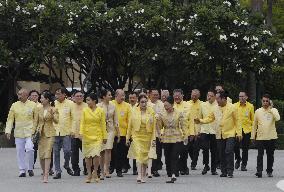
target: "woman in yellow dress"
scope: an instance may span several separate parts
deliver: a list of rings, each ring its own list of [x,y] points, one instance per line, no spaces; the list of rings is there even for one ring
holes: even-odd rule
[[[155,144],[156,134],[155,136],[156,125],[155,112],[151,107],[147,107],[147,95],[140,95],[138,99],[139,107],[133,108],[129,122],[126,141],[129,145],[130,138],[132,138],[132,142],[130,146],[128,154],[128,158],[136,159],[138,173],[137,182],[140,183],[145,183],[147,165],[149,160],[156,159],[156,151]]]
[[[112,98],[111,92],[107,90],[102,90],[101,92],[101,96],[102,102],[97,105],[103,109],[106,115],[107,138],[107,143],[103,145],[103,150],[101,153],[100,165],[101,171],[100,179],[103,180],[105,175],[106,178],[110,178],[109,169],[111,158],[111,149],[112,151],[115,136],[117,135],[118,139],[118,143],[119,141],[120,134],[118,124],[118,118],[116,110],[115,105],[110,102]]]
[[[39,106],[38,111],[38,123],[37,130],[40,134],[39,143],[38,147],[39,153],[40,162],[43,173],[43,182],[46,183],[48,182],[48,177],[50,166],[52,149],[54,141],[55,132],[56,132],[53,124],[58,122],[58,111],[53,108],[53,98],[52,94],[48,92],[44,92],[41,96],[40,100],[43,106]]]
[[[157,115],[157,125],[161,131],[160,136],[161,134],[161,142],[163,143],[167,175],[172,179],[165,183],[173,183],[177,180],[175,175],[178,174],[178,170],[177,166],[178,164],[178,160],[180,153],[183,148],[184,142],[187,142],[188,135],[187,124],[182,112],[178,111],[178,110],[173,108],[174,100],[172,96],[168,96],[164,104],[165,111]]]
[[[98,182],[99,180],[97,173],[99,165],[100,159],[100,154],[102,150],[102,146],[107,142],[107,138],[106,123],[105,114],[104,110],[96,105],[98,101],[96,94],[92,93],[87,96],[86,100],[88,107],[83,110],[80,125],[80,134],[82,138],[82,145],[83,155],[85,159],[88,174],[87,176],[86,183],[89,183],[93,181]],[[90,172],[93,165],[93,173]]]

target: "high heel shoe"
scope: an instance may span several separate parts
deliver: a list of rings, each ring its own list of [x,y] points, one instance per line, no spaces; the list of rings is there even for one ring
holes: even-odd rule
[[[48,176],[44,176],[43,179],[43,183],[48,183]]]
[[[92,179],[91,180],[97,183],[101,180],[100,179],[95,171],[93,171],[92,175]]]
[[[85,179],[85,183],[91,183],[92,179],[92,175],[88,175],[86,181]]]

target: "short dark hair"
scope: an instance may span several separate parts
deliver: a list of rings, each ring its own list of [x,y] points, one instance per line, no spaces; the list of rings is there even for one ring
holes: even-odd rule
[[[92,93],[88,94],[86,98],[89,97],[89,98],[97,103],[98,103],[98,98],[96,94],[95,93]]]
[[[210,89],[206,92],[208,93],[209,92],[215,93],[213,94],[216,95],[216,91],[212,89]]]
[[[141,99],[146,98],[148,100],[147,96],[143,94],[141,94],[140,96],[139,94],[138,101],[139,103]]]
[[[82,91],[74,89],[72,96],[73,94],[74,96],[78,93],[84,94]]]
[[[270,101],[271,96],[270,95],[266,93],[267,94],[263,94],[262,98],[268,98]]]
[[[40,96],[40,93],[36,90],[32,90],[29,92],[29,95],[30,97],[32,93],[37,93],[38,96]]]
[[[58,88],[54,91],[57,92],[59,91],[63,94],[68,95],[69,94],[68,90],[64,87],[60,87],[62,88]]]
[[[170,103],[172,106],[174,103],[174,98],[172,96],[168,96],[166,99],[166,102]]]
[[[219,94],[221,99],[226,99],[227,101],[228,93],[227,91],[221,91],[218,93],[216,94]]]
[[[107,93],[110,92],[108,89],[102,89],[100,92],[100,98],[103,99],[103,97],[107,96]]]
[[[151,88],[149,91],[149,93],[152,93],[154,91],[158,91],[160,93],[159,89],[155,88]]]
[[[138,96],[137,92],[133,91],[132,91],[130,92],[129,92],[128,96],[131,95],[136,95],[136,98]]]
[[[175,89],[174,88],[173,93],[176,93],[177,92],[182,94],[183,96],[183,90],[181,89]]]

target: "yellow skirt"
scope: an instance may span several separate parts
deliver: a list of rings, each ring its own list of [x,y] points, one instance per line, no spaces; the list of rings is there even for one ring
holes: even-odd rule
[[[51,157],[52,149],[54,142],[54,137],[47,137],[43,135],[42,135],[39,140],[38,148],[39,152],[39,157],[41,160],[44,159],[50,159]]]
[[[95,141],[91,142],[84,142],[84,139],[82,142],[82,149],[83,157],[85,158],[96,157],[94,156],[100,157],[100,154],[102,150],[103,142],[102,140]]]
[[[133,140],[130,146],[128,154],[128,158],[135,159],[136,159],[137,162],[141,164],[147,164],[149,159],[155,159],[157,158],[156,151],[156,147],[154,143],[153,143],[151,139],[152,137],[152,133],[148,133],[146,130],[141,127],[139,131],[136,131],[133,137],[132,138]]]
[[[113,147],[114,140],[116,133],[115,131],[111,131],[107,133],[107,142],[108,143],[104,144],[103,143],[102,150],[108,149],[112,149]]]

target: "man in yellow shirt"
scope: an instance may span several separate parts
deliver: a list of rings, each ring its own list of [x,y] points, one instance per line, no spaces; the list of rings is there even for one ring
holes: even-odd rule
[[[152,89],[149,91],[150,97],[150,98],[148,102],[150,104],[147,106],[151,106],[151,104],[155,112],[155,114],[160,114],[165,110],[163,102],[160,99],[159,101],[160,95],[158,89]],[[161,158],[162,158],[162,144],[159,139],[160,138],[156,137],[156,149],[157,159],[154,159],[153,162],[151,170],[153,176],[155,177],[159,177],[160,175],[157,170],[161,170],[163,165]],[[158,135],[157,132],[156,130],[156,135]]]
[[[82,150],[82,142],[79,135],[80,129],[80,123],[83,109],[89,106],[84,101],[83,103],[84,95],[82,91],[75,91],[73,94],[73,102],[74,100],[73,109],[73,113],[74,115],[72,121],[71,137],[72,135],[71,143],[71,147],[72,153],[71,160],[72,168],[74,172],[73,176],[80,176],[79,158],[79,150],[83,151]],[[86,167],[85,160],[83,160],[84,174],[86,174]]]
[[[191,170],[196,170],[196,168],[198,160],[199,152],[200,148],[199,147],[200,125],[196,124],[194,124],[195,139],[191,140],[189,143],[188,148],[188,152],[191,159],[192,160],[191,165]],[[197,118],[201,118],[201,105],[203,102],[199,100],[200,96],[200,91],[197,89],[193,89],[191,93],[191,100],[189,101],[188,102],[190,110],[191,115],[189,116],[193,119],[192,120]]]
[[[242,162],[241,167],[241,171],[247,171],[246,167],[247,165],[248,157],[248,153],[251,135],[252,125],[254,117],[254,106],[246,100],[248,99],[247,95],[245,91],[241,91],[239,94],[239,102],[238,102],[234,104],[238,111],[238,116],[240,123],[242,127],[242,141],[240,142],[236,142],[235,149],[234,148],[235,153],[235,157],[236,161],[235,165],[235,169],[238,169],[240,166],[240,162]],[[242,147],[242,158],[240,155],[240,144]]]
[[[68,93],[66,89],[64,88],[59,88],[58,90],[57,88],[55,95],[57,100],[55,103],[55,108],[58,110],[59,114],[59,120],[58,124],[55,125],[56,133],[53,149],[54,155],[54,162],[56,175],[52,178],[55,179],[61,179],[61,173],[62,171],[60,165],[60,152],[63,147],[63,149],[65,162],[64,163],[64,167],[69,175],[73,175],[73,172],[69,166],[70,159],[71,155],[71,132],[73,116],[73,102],[70,100],[66,99],[67,93]]]
[[[216,99],[219,106],[215,112],[211,112],[207,118],[199,119],[195,119],[195,123],[202,123],[204,124],[213,122],[216,118],[218,126],[216,134],[217,142],[218,147],[219,151],[221,166],[221,173],[220,177],[226,177],[233,178],[234,164],[234,154],[235,136],[240,141],[242,137],[241,128],[238,119],[238,112],[234,105],[227,101],[228,94],[224,91],[220,91],[220,92],[216,94]]]
[[[28,101],[28,91],[25,89],[21,89],[18,93],[18,101],[12,104],[7,119],[5,132],[8,139],[10,139],[13,126],[15,124],[14,130],[14,134],[17,153],[17,159],[19,170],[19,177],[26,177],[26,171],[28,171],[29,176],[34,176],[33,170],[34,160],[34,148],[33,150],[34,145],[31,138],[35,131],[36,127],[36,104],[32,101]],[[27,165],[28,165],[26,168],[26,155],[28,160]]]
[[[218,175],[217,171],[216,173],[217,164],[216,160],[217,152],[216,130],[216,120],[211,123],[207,124],[201,124],[200,129],[200,141],[201,145],[200,145],[203,150],[203,160],[204,168],[201,175],[205,175],[210,169],[209,164],[209,150],[210,148],[211,158],[211,171],[212,175]],[[209,90],[207,94],[207,101],[202,103],[201,106],[201,118],[203,118],[207,117],[210,113],[215,111],[218,106],[217,102],[216,101],[215,92],[211,90]]]
[[[124,169],[126,173],[126,171],[130,168],[129,163],[127,158],[128,148],[126,145],[126,135],[128,127],[128,123],[131,113],[131,109],[130,104],[126,103],[125,100],[125,94],[123,90],[121,89],[117,89],[115,95],[115,100],[112,102],[115,104],[118,115],[119,128],[120,132],[120,142],[117,142],[118,137],[115,137],[114,148],[113,146],[115,161],[115,166],[116,172],[118,177],[123,177],[122,173],[122,169]]]
[[[185,117],[186,117],[188,112],[189,112],[189,104],[185,101],[183,99],[183,93],[182,89],[176,89],[173,91],[174,103],[174,108],[180,111],[181,113],[182,111]],[[188,143],[185,147],[184,145],[183,148],[180,153],[179,162],[179,170],[182,176],[183,175],[189,175],[189,170],[187,165],[188,153]]]
[[[257,172],[255,175],[260,178],[262,177],[263,165],[263,160],[264,150],[266,150],[267,158],[267,167],[266,171],[268,177],[273,177],[272,173],[273,171],[274,155],[276,139],[278,138],[277,135],[276,129],[275,122],[280,120],[280,116],[278,110],[272,106],[271,107],[270,101],[271,103],[270,97],[268,94],[264,94],[262,98],[262,107],[256,110],[255,113],[252,131],[251,138],[255,143],[257,147],[258,151],[257,162]]]

